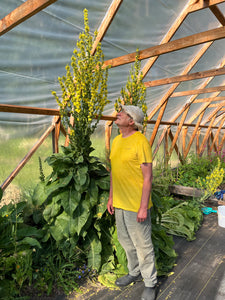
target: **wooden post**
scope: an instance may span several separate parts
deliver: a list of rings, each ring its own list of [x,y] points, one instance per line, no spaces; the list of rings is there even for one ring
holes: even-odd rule
[[[52,141],[53,153],[58,153],[59,151],[59,139],[60,133],[61,121],[60,117],[56,117],[58,116],[54,117],[55,128],[53,129],[52,134]]]

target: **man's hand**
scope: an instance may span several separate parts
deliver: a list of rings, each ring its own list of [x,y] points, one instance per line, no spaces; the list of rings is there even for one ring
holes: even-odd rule
[[[147,209],[140,208],[137,215],[137,222],[144,222],[147,218]]]
[[[110,197],[108,201],[107,206],[108,211],[112,216],[114,214],[114,210],[112,198]]]

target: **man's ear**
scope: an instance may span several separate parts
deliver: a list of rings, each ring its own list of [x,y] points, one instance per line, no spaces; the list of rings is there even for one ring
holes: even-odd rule
[[[135,124],[135,123],[133,119],[130,119],[129,122],[130,126],[136,125]]]

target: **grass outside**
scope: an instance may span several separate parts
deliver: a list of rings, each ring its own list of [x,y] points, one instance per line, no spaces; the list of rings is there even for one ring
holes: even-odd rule
[[[52,140],[50,135],[38,149],[33,155],[27,163],[20,171],[9,186],[12,185],[21,190],[32,190],[36,185],[39,181],[40,172],[39,171],[39,157],[41,158],[44,175],[47,176],[51,173],[51,168],[45,161],[46,158],[52,154]],[[38,138],[28,137],[30,138],[19,138],[6,140],[1,142],[0,153],[0,184],[2,184],[14,170],[20,162],[23,159],[38,140]],[[105,159],[105,143],[104,138],[94,137],[92,142],[95,149],[92,154],[93,155],[99,157],[104,163]],[[65,140],[64,136],[61,136],[60,139],[59,146],[63,145]]]

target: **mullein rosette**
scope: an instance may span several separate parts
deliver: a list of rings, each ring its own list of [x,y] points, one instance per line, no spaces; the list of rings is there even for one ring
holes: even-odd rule
[[[127,80],[126,87],[121,89],[121,98],[119,97],[116,101],[114,107],[115,105],[115,110],[118,111],[121,104],[126,105],[134,105],[140,107],[144,113],[143,132],[145,131],[147,124],[148,117],[147,115],[146,94],[146,88],[143,82],[142,81],[143,76],[141,72],[140,73],[141,66],[141,62],[139,59],[139,53],[137,48],[134,65],[131,66],[130,74],[129,75]]]
[[[83,33],[80,33],[77,43],[77,49],[74,49],[71,59],[71,65],[66,65],[66,76],[60,77],[58,79],[61,87],[62,95],[60,100],[55,91],[52,92],[59,106],[61,119],[63,124],[69,132],[70,145],[79,153],[83,153],[85,151],[91,151],[91,146],[90,137],[95,130],[103,112],[104,107],[109,102],[107,98],[107,90],[108,68],[103,68],[104,58],[100,43],[99,42],[93,55],[92,52],[93,44],[97,34],[97,30],[94,34],[94,38],[91,36],[88,21],[88,12],[85,8],[84,13],[84,23],[85,29]]]

